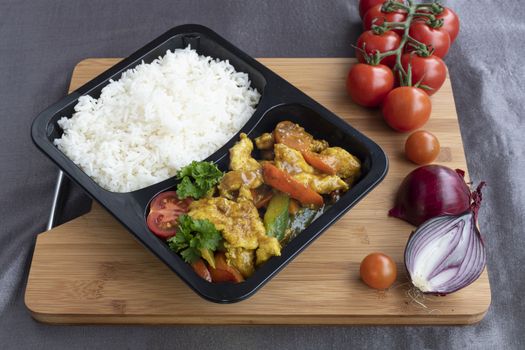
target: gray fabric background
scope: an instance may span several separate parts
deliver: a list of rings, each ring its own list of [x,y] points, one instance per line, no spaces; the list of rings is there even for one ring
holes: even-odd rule
[[[0,229],[0,348],[5,349],[40,348],[66,349],[81,348],[167,348],[206,349],[231,348],[237,349],[340,348],[407,348],[422,349],[485,348],[516,349],[525,346],[523,327],[525,321],[524,280],[525,147],[524,86],[525,69],[523,65],[525,28],[523,0],[443,1],[459,13],[462,20],[462,32],[446,60],[450,68],[469,170],[474,181],[486,180],[489,184],[480,218],[480,225],[488,247],[488,263],[493,293],[492,306],[486,318],[479,325],[463,327],[310,327],[258,326],[232,327],[46,326],[32,320],[23,303],[24,289],[35,237],[45,227],[57,169],[32,145],[29,135],[30,123],[39,111],[65,95],[74,65],[85,57],[123,57],[173,26],[191,22],[207,25],[255,57],[352,56],[351,45],[361,31],[356,0],[260,1],[106,1],[0,0],[0,11]],[[87,210],[90,201],[77,189],[72,189],[63,221]]]

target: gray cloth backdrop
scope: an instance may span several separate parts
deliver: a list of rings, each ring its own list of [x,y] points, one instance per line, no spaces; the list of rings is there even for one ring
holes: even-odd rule
[[[492,305],[486,318],[478,325],[458,327],[380,327],[186,326],[182,327],[98,326],[50,326],[34,322],[23,304],[24,289],[36,235],[45,229],[57,168],[32,145],[29,134],[30,124],[37,113],[66,94],[72,70],[76,63],[87,57],[124,57],[173,26],[186,23],[199,23],[210,27],[255,57],[314,57],[353,56],[352,44],[361,31],[356,0],[236,1],[106,1],[0,0],[0,7],[0,319],[0,348],[6,349],[45,348],[59,349],[88,348],[282,349],[295,348],[309,349],[332,348],[407,348],[422,349],[485,348],[516,349],[525,346],[524,317],[525,185],[525,165],[524,70],[525,4],[522,0],[443,1],[458,13],[462,21],[461,33],[446,60],[450,69],[470,174],[475,182],[486,180],[488,185],[479,221],[488,249],[488,265],[493,294]],[[75,187],[69,197],[63,221],[87,211],[89,200]]]

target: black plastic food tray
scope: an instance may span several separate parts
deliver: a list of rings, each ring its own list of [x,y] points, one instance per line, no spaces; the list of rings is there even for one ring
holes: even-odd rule
[[[117,219],[145,246],[176,273],[187,285],[204,298],[214,302],[223,303],[237,302],[252,295],[298,255],[304,249],[361,199],[385,177],[388,167],[387,156],[378,145],[251,57],[208,28],[198,25],[181,25],[170,30],[42,112],[34,121],[31,132],[34,143],[68,175]],[[143,61],[148,63],[165,54],[168,49],[185,48],[188,44],[200,54],[228,61],[239,71],[248,73],[253,86],[263,95],[254,114],[238,133],[243,132],[253,138],[265,132],[270,132],[281,120],[289,120],[298,123],[317,138],[326,140],[333,146],[343,147],[358,157],[362,162],[362,175],[357,183],[323,214],[287,245],[283,248],[281,257],[273,257],[244,282],[237,284],[222,283],[213,285],[202,279],[176,254],[169,250],[168,246],[149,231],[145,219],[150,201],[157,193],[172,189],[178,183],[174,177],[143,189],[127,193],[116,193],[108,191],[98,185],[53,144],[54,139],[61,137],[62,131],[56,122],[63,116],[71,117],[79,97],[86,94],[98,98],[103,87],[108,84],[110,79],[117,80],[125,70],[132,68]],[[227,170],[229,161],[228,150],[239,139],[238,134],[206,160],[216,162],[222,170]]]

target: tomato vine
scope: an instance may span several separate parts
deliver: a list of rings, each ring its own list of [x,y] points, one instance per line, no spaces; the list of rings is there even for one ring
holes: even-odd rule
[[[376,25],[377,17],[373,23],[371,29],[376,35],[381,35],[390,30],[396,30],[403,33],[401,39],[399,46],[393,50],[382,52],[376,51],[371,54],[367,54],[365,45],[361,48],[357,48],[363,55],[367,63],[373,65],[377,65],[386,57],[395,55],[396,59],[393,69],[398,74],[399,80],[401,86],[413,86],[428,90],[430,89],[428,86],[422,85],[420,80],[413,85],[411,64],[409,63],[406,70],[403,66],[401,60],[403,54],[408,46],[419,56],[426,57],[431,55],[435,49],[410,36],[410,27],[415,21],[419,21],[423,22],[431,28],[437,29],[442,27],[444,23],[443,19],[435,17],[443,12],[445,8],[437,2],[416,4],[411,0],[404,2],[399,2],[395,0],[386,0],[380,10],[385,13],[390,13],[398,11],[403,11],[406,15],[406,19],[401,22],[391,22],[383,21],[380,25]]]

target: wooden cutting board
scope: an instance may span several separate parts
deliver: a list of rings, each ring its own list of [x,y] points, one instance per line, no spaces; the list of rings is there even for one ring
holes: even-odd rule
[[[274,58],[259,60],[380,144],[390,157],[390,169],[386,178],[378,187],[250,299],[235,304],[221,305],[203,300],[186,286],[179,278],[142,246],[106,212],[95,203],[90,213],[38,236],[25,295],[25,303],[35,319],[46,323],[167,324],[471,324],[482,319],[489,307],[491,298],[489,281],[486,270],[475,283],[461,291],[445,297],[423,296],[413,293],[407,280],[403,263],[403,250],[413,227],[400,220],[386,217],[397,188],[404,176],[416,167],[403,158],[403,145],[407,135],[394,132],[385,125],[378,111],[361,108],[352,103],[345,91],[345,78],[353,59],[339,58],[305,59]],[[432,118],[425,127],[439,138],[442,148],[438,163],[454,168],[467,169],[451,86],[448,79],[443,88],[433,98]],[[392,256],[397,263],[399,274],[397,283],[388,291],[371,290],[359,280],[359,263],[366,255],[375,251],[381,251]],[[72,74],[71,91],[116,63],[119,59],[88,59],[79,63]]]

